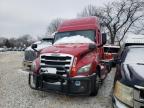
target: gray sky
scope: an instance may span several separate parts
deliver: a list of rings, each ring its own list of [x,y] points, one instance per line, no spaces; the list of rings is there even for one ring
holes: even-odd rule
[[[66,19],[75,18],[77,14],[77,13],[81,12],[84,7],[90,4],[98,6],[101,6],[111,0],[0,0],[0,37],[16,37],[21,36],[25,34],[29,34],[33,36],[38,36],[43,35],[46,33],[46,29],[51,20],[57,18],[62,18]]]

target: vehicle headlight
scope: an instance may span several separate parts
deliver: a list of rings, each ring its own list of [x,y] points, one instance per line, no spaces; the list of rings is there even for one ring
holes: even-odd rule
[[[132,107],[133,107],[133,88],[127,86],[123,84],[118,81],[116,81],[116,84],[114,90],[114,94],[116,97],[118,99],[122,102]]]
[[[80,74],[80,73],[84,73],[89,71],[91,67],[91,64],[87,64],[89,65],[86,65],[80,68],[77,73]]]

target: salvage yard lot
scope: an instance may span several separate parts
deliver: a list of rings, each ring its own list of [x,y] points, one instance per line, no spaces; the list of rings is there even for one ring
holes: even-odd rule
[[[113,82],[114,72],[115,69],[113,69],[104,82],[104,83],[100,89],[98,94],[96,97],[84,96],[68,96],[45,92],[37,91],[30,89],[28,85],[28,72],[24,71],[22,67],[23,53],[24,52],[0,52],[0,108],[112,108],[111,103],[111,99],[110,95]]]

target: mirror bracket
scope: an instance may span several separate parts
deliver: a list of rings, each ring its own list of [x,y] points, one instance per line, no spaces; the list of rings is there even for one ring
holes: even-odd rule
[[[37,46],[37,44],[32,44],[31,48],[35,51],[38,52],[40,51],[36,50]]]

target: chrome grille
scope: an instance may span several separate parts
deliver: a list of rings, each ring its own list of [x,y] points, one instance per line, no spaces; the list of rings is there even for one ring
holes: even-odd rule
[[[60,53],[61,54],[57,53],[56,54],[54,53],[47,53],[49,54],[45,54],[41,55],[41,69],[46,68],[50,68],[48,67],[52,68],[56,68],[57,73],[61,74],[65,74],[65,69],[68,73],[69,72],[72,64],[73,58],[73,56],[68,54],[64,54]]]
[[[25,60],[28,61],[34,61],[32,60],[36,59],[36,52],[32,51],[25,51],[24,56]]]

